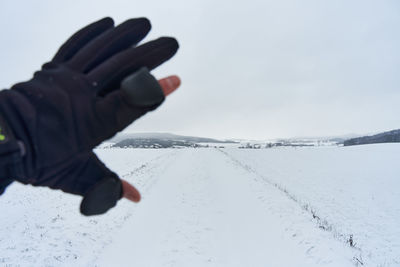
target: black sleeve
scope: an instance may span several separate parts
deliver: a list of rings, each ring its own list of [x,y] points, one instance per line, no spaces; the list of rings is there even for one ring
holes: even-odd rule
[[[14,181],[11,179],[4,179],[0,178],[0,194],[1,196],[4,192],[7,186],[11,184]]]
[[[15,138],[4,117],[0,107],[0,196],[4,192],[7,186],[13,182],[13,177],[16,173],[16,169],[20,168],[19,162],[23,155],[22,151],[23,147],[23,144],[17,140]],[[0,92],[0,106],[4,100],[1,96]]]

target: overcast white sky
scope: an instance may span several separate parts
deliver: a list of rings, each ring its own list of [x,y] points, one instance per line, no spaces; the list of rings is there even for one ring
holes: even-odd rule
[[[321,1],[317,0],[291,1],[286,0],[274,1],[263,0],[229,1],[202,0],[197,1],[159,0],[125,1],[121,0],[73,1],[59,1],[45,0],[39,1],[1,0],[0,5],[1,39],[0,44],[0,88],[6,88],[19,81],[29,79],[34,71],[51,58],[58,48],[70,35],[83,26],[102,17],[111,16],[118,23],[132,17],[147,17],[152,21],[153,28],[146,41],[164,35],[177,37],[181,47],[176,56],[153,73],[158,77],[176,73],[182,78],[183,86],[165,102],[162,107],[141,119],[127,129],[131,132],[170,132],[180,134],[225,138],[244,138],[263,139],[279,137],[308,136],[327,136],[351,133],[367,133],[400,128],[400,1],[353,1],[349,0]]]

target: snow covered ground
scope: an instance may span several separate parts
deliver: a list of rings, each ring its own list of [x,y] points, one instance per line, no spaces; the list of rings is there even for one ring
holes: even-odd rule
[[[122,200],[117,207],[105,215],[93,217],[82,217],[78,211],[80,198],[47,189],[13,184],[0,199],[0,266],[249,266],[400,266],[400,209],[398,204],[400,200],[399,186],[400,169],[397,158],[400,152],[400,144],[383,144],[352,147],[281,148],[252,150],[231,148],[215,149],[99,149],[95,152],[114,170],[142,190],[143,201],[138,205]],[[353,246],[349,246],[351,235]]]
[[[351,235],[355,249],[359,251],[355,255],[356,259],[374,266],[400,266],[400,205],[400,179],[400,167],[398,159],[400,152],[400,144],[377,144],[371,145],[348,147],[328,147],[293,149],[288,148],[284,149],[257,151],[244,151],[232,150],[228,151],[229,156],[253,173],[283,192],[312,216],[320,228],[332,233],[335,238],[343,242],[348,242]]]

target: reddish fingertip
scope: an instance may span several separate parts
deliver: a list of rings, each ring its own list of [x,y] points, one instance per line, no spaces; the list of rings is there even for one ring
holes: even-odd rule
[[[173,75],[159,80],[160,86],[161,86],[165,96],[167,96],[171,94],[173,92],[181,85],[181,81],[179,77],[175,75]]]
[[[181,85],[181,81],[179,77],[175,75],[171,76],[168,79],[173,87],[176,88],[177,88]]]
[[[123,197],[127,199],[136,203],[140,202],[141,198],[140,192],[133,186],[124,180],[122,180],[123,193]]]

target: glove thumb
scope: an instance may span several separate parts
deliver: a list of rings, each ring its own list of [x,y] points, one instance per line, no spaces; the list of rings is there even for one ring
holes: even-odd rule
[[[82,214],[87,216],[103,214],[116,205],[118,201],[122,196],[122,184],[120,179],[112,176],[108,176],[103,178],[98,182],[91,187],[85,194],[81,203],[80,207],[80,211]]]

